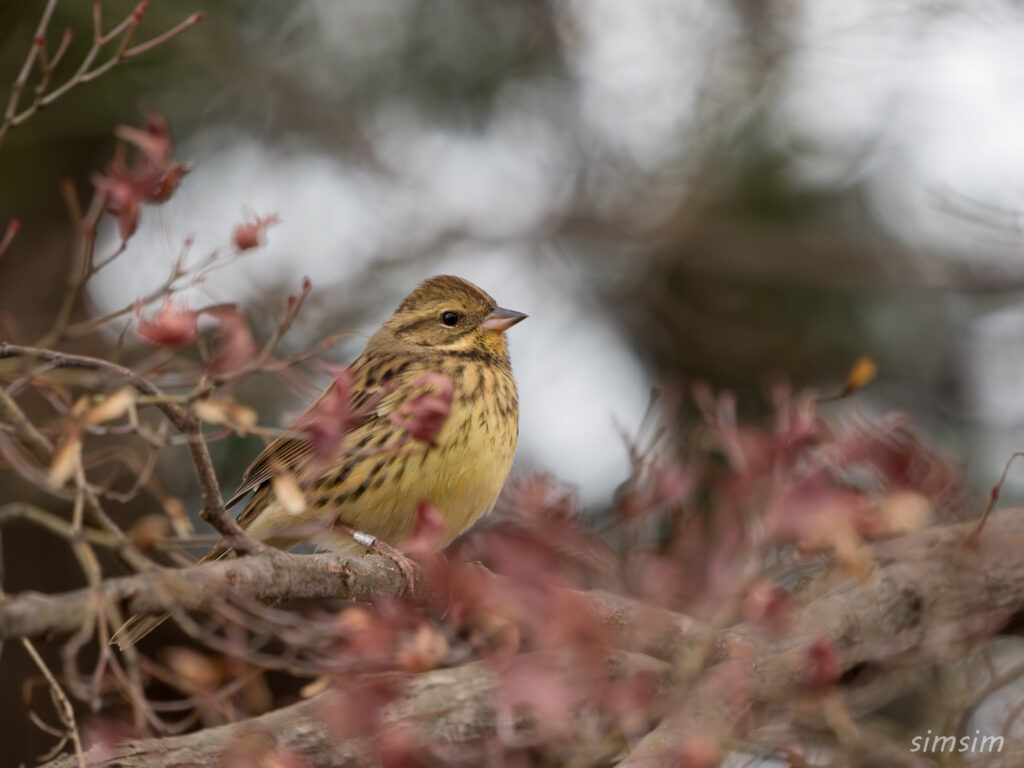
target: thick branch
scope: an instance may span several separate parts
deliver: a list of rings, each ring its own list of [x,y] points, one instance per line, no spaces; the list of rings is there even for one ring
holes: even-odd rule
[[[380,764],[369,755],[366,741],[345,736],[330,725],[338,722],[339,696],[359,697],[359,690],[343,687],[339,690],[329,690],[303,701],[258,717],[181,736],[122,743],[86,753],[86,764],[111,768],[169,768],[173,766],[222,764],[225,754],[251,749],[257,757],[246,764],[266,764],[258,758],[277,748],[299,756],[309,768],[350,768]],[[496,734],[500,717],[496,694],[500,683],[500,667],[477,662],[412,676],[386,675],[387,682],[401,686],[400,695],[383,709],[380,716],[385,727],[400,724],[432,753],[438,764],[481,764],[487,753],[486,740]],[[609,679],[642,670],[665,679],[671,668],[640,655],[617,653],[607,656],[605,669]],[[524,743],[530,739],[536,724],[520,716],[504,727]],[[45,764],[42,768],[77,768],[73,756],[67,755]]]
[[[329,690],[309,699],[242,722],[207,729],[188,735],[131,742],[103,749],[107,753],[101,756],[93,751],[86,754],[87,764],[112,768],[169,768],[186,765],[218,765],[227,750],[248,748],[266,753],[276,748],[300,755],[310,768],[352,768],[373,765],[366,754],[366,745],[356,740],[343,738],[330,727],[330,710],[337,693]],[[482,708],[479,701],[494,688],[494,678],[478,665],[468,665],[454,669],[439,670],[421,675],[409,683],[409,691],[403,706],[404,718],[427,718],[432,713],[442,712],[434,726],[443,729],[446,723],[460,720],[480,723]],[[78,768],[73,755],[65,755],[46,764],[41,768]],[[439,691],[444,691],[447,697],[439,707]]]
[[[105,580],[99,590],[99,597],[120,603],[127,613],[162,613],[175,608],[190,610],[205,608],[234,595],[267,602],[307,598],[336,598],[356,600],[370,600],[387,595],[401,597],[406,587],[405,577],[390,559],[380,556],[351,557],[337,554],[298,555],[274,551],[270,554],[210,562],[184,569],[169,569]],[[97,609],[97,595],[92,589],[84,588],[55,595],[24,592],[0,602],[0,638],[60,634],[76,631]]]
[[[819,595],[795,611],[789,622],[773,632],[747,623],[726,631],[721,640],[729,649],[730,663],[744,666],[746,678],[741,696],[710,674],[687,694],[684,702],[638,745],[620,767],[649,768],[663,765],[667,756],[683,754],[700,734],[728,734],[751,708],[760,703],[791,704],[840,689],[855,706],[859,694],[870,689],[877,696],[877,682],[895,671],[915,665],[939,663],[964,656],[977,643],[989,637],[1024,606],[1024,517],[1017,509],[992,518],[975,540],[976,522],[931,528],[872,547],[875,567],[870,575],[857,581],[848,577],[820,589]],[[814,648],[821,649],[827,661],[815,657]]]

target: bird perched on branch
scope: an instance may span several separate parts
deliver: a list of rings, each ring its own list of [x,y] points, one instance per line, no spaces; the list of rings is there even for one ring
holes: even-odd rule
[[[499,307],[489,295],[468,281],[452,276],[436,276],[420,284],[370,338],[361,354],[295,422],[290,432],[270,443],[250,466],[228,507],[253,493],[236,521],[253,537],[283,548],[310,538],[327,548],[348,551],[369,545],[394,555],[390,546],[409,539],[428,513],[434,515],[431,547],[441,549],[493,508],[511,467],[518,437],[518,400],[504,332],[527,315]],[[110,642],[130,647],[168,617],[138,615],[126,622]],[[202,560],[218,559],[230,552],[221,544]]]

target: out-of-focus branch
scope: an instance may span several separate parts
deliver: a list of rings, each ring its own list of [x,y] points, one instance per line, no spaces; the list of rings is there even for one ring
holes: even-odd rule
[[[67,733],[66,739],[70,739],[73,746],[73,756],[75,765],[84,767],[86,765],[79,731],[71,703],[51,671],[37,651],[31,641],[26,638],[22,638],[22,645],[30,656],[47,681],[56,708]]]
[[[720,640],[729,650],[727,664],[737,665],[736,685],[723,684],[723,676],[710,675],[686,693],[685,700],[619,764],[625,768],[649,768],[662,765],[667,755],[684,755],[710,733],[718,737],[734,735],[741,718],[757,704],[767,702],[790,707],[817,697],[820,705],[836,687],[853,700],[861,687],[870,686],[893,670],[959,658],[1024,609],[1024,560],[1018,555],[1024,545],[1024,518],[1017,510],[992,518],[975,541],[973,522],[927,529],[872,546],[874,569],[859,581],[848,577],[820,589],[817,596],[795,611],[786,624],[773,630],[745,623],[726,631]],[[824,705],[819,713],[830,727],[836,727]]]
[[[49,463],[52,456],[53,447],[49,440],[44,436],[26,416],[11,396],[5,391],[0,388],[0,422],[11,426],[15,435],[32,453],[40,462]]]
[[[655,658],[678,661],[690,654],[699,653],[706,663],[718,661],[727,650],[719,635],[708,626],[686,615],[669,610],[655,607],[621,595],[600,590],[577,592],[564,590],[593,620],[610,629],[612,633],[632,647]]]
[[[218,765],[226,755],[235,754],[266,758],[274,754],[299,756],[309,768],[360,767],[380,764],[370,755],[370,741],[345,735],[331,726],[332,721],[346,727],[332,711],[338,711],[345,689],[325,691],[309,699],[251,719],[182,736],[107,745],[84,756],[88,765],[127,768],[167,768],[184,765]],[[440,764],[447,764],[446,756],[458,764],[479,764],[486,754],[486,738],[495,734],[498,724],[495,690],[499,687],[498,669],[480,662],[410,676],[387,674],[388,683],[401,687],[401,694],[381,712],[384,723],[404,727],[412,740],[428,746]],[[637,654],[610,654],[605,665],[610,679],[632,669],[644,669],[665,678],[669,668]],[[42,768],[73,768],[73,756],[65,756],[45,764]],[[514,728],[525,742],[531,729],[528,718],[519,718]],[[265,764],[257,758],[252,764]]]
[[[103,372],[126,379],[138,392],[155,397],[154,404],[188,440],[188,446],[193,462],[203,502],[201,516],[229,541],[233,548],[243,553],[275,551],[246,534],[229,514],[225,508],[209,453],[201,432],[201,422],[195,414],[167,400],[165,395],[155,384],[126,367],[96,358],[68,354],[52,350],[0,343],[0,359],[16,357],[45,361],[63,368],[76,368]]]
[[[363,745],[356,740],[340,738],[334,734],[323,714],[331,702],[332,694],[328,692],[255,718],[228,725],[206,729],[188,735],[129,742],[86,752],[86,765],[125,768],[168,768],[191,765],[218,765],[222,757],[231,749],[266,755],[276,750],[302,755],[308,768],[361,768],[372,765]],[[39,768],[78,768],[73,755],[65,755],[45,764]],[[450,673],[449,669],[432,674]]]

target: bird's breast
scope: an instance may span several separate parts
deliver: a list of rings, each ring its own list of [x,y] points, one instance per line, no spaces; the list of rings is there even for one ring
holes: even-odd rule
[[[514,382],[510,373],[484,365],[464,365],[450,373],[455,384],[455,395],[448,420],[439,436],[436,448],[424,451],[423,465],[429,490],[425,497],[440,509],[445,520],[449,541],[471,526],[479,517],[491,511],[507,478],[513,462],[518,436],[518,403]]]
[[[443,547],[493,508],[511,468],[518,438],[518,402],[514,381],[508,368],[459,360],[435,369],[452,378],[454,389],[450,413],[433,446],[409,440],[393,442],[395,427],[384,418],[364,436],[367,449],[379,444],[386,452],[370,461],[350,458],[351,472],[344,466],[320,488],[321,505],[336,509],[342,522],[396,544],[411,536],[420,500],[429,502],[440,511],[445,524],[445,535],[439,544]],[[394,454],[388,454],[388,445],[394,444]],[[386,441],[376,440],[377,433]]]

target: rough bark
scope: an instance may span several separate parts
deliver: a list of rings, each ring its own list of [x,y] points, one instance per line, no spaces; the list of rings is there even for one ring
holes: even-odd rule
[[[387,595],[401,596],[406,588],[406,579],[390,558],[374,555],[353,557],[331,553],[304,555],[276,552],[212,562],[185,569],[168,569],[104,580],[98,592],[85,588],[55,595],[26,592],[0,599],[0,638],[62,634],[76,631],[96,612],[98,598],[119,603],[125,613],[161,613],[175,608],[194,610],[203,608],[236,595],[264,602],[276,602],[287,599],[336,598],[367,601]]]
[[[353,768],[374,765],[372,746],[366,740],[341,731],[337,716],[331,717],[339,695],[338,690],[329,690],[303,701],[239,723],[210,728],[188,735],[136,741],[93,748],[85,756],[88,765],[109,768],[164,768],[217,765],[225,755],[250,750],[262,756],[277,749],[301,756],[309,768]],[[383,722],[404,728],[416,743],[425,744],[439,760],[456,759],[461,764],[474,764],[476,758],[483,759],[484,741],[497,732],[499,716],[495,704],[495,691],[499,683],[497,668],[480,662],[408,676],[388,676],[403,689],[400,696],[381,712]],[[636,654],[614,654],[608,657],[608,672],[611,677],[639,668],[667,678],[669,666]],[[531,725],[523,718],[506,725],[517,738],[529,741]],[[78,768],[74,755],[63,755],[40,768]]]
[[[828,693],[842,691],[845,709],[854,712],[876,706],[898,691],[895,673],[912,666],[940,663],[965,656],[977,643],[990,637],[1024,608],[1024,515],[1014,509],[991,519],[979,534],[976,522],[931,528],[873,546],[873,570],[861,579],[848,577],[814,586],[817,595],[796,610],[780,630],[745,624],[727,630],[720,641],[728,648],[729,663],[742,665],[747,674],[740,694],[711,675],[686,694],[679,707],[642,740],[622,764],[622,768],[655,768],[685,752],[697,735],[725,733],[736,727],[740,720],[760,704],[796,706],[816,699],[823,704]],[[814,710],[819,716],[828,717],[820,708]]]

